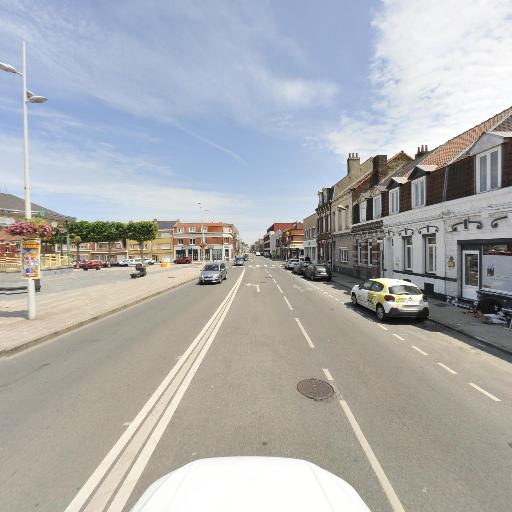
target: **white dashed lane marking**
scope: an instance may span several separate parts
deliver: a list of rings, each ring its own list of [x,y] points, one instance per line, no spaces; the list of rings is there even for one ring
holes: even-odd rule
[[[379,325],[377,326],[386,331],[390,330],[388,328],[380,324],[376,324]]]
[[[425,352],[421,349],[413,345],[410,347],[412,348],[423,355],[428,356],[429,354]]]
[[[293,310],[293,307],[292,306],[286,297],[286,296],[283,295],[283,297],[287,305],[290,310]]]
[[[438,365],[447,371],[452,374],[457,375],[457,372],[450,368],[444,364],[440,362],[437,362],[437,366]]]
[[[471,382],[468,384],[480,392],[493,400],[497,402],[501,402],[501,400],[495,396],[483,389],[477,385]]]
[[[395,333],[393,333],[393,336],[402,341],[405,341],[405,339],[399,335]]]
[[[315,348],[315,346],[298,318],[294,318],[297,323],[310,348]]]

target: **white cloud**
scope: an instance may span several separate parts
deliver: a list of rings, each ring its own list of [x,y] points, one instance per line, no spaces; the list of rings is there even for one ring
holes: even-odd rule
[[[123,220],[156,218],[167,219],[179,217],[184,218],[197,218],[199,213],[196,201],[202,201],[216,218],[225,220],[248,216],[253,203],[241,195],[209,191],[207,182],[204,188],[188,186],[177,180],[170,168],[142,159],[119,154],[108,145],[99,145],[93,150],[80,150],[64,144],[33,139],[31,143],[31,159],[33,199],[37,202],[37,197],[52,197],[52,203],[47,207],[63,210],[62,213],[90,219],[103,219],[110,218]],[[2,165],[0,169],[0,183],[11,192],[21,191],[23,183],[21,142],[14,137],[0,136],[0,152],[2,156]]]
[[[268,8],[257,2],[192,2],[185,0],[170,3],[148,0],[143,5],[135,0],[118,3],[101,3],[93,9],[84,4],[52,3],[34,3],[21,0],[9,0],[3,10],[0,34],[6,42],[23,36],[28,40],[32,76],[44,77],[45,90],[58,88],[58,94],[91,96],[128,113],[178,124],[208,114],[255,126],[277,113],[307,109],[329,104],[336,95],[337,87],[331,82],[315,79],[284,69],[277,61],[294,63],[296,68],[305,69],[303,52],[296,44],[279,33]],[[5,42],[0,49],[8,49]]]
[[[512,44],[512,2],[497,0],[433,0],[427,3],[420,0],[385,0],[375,13],[373,23],[376,35],[373,61],[369,78],[373,97],[366,110],[341,116],[338,126],[326,134],[327,146],[342,156],[355,150],[366,156],[377,153],[392,153],[402,149],[414,153],[417,145],[428,144],[431,148],[501,111],[512,104],[512,60],[509,55]]]

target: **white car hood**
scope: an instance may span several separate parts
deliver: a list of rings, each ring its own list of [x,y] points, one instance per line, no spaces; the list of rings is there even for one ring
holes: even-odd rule
[[[353,488],[343,480],[313,464],[302,460],[270,457],[227,457],[197,460],[169,473],[152,484],[138,501],[131,512],[161,512],[165,511],[182,512],[281,512],[287,511],[300,512],[371,512]]]

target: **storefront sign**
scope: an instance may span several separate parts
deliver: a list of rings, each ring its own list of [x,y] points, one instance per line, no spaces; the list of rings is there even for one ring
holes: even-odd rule
[[[22,266],[23,276],[30,279],[40,279],[40,239],[29,239],[23,241],[22,248]]]

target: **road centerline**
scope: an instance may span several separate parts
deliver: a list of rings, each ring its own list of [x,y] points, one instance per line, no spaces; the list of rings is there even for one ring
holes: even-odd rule
[[[286,296],[283,295],[284,300],[286,303],[288,307],[292,312],[293,308]]]
[[[310,348],[314,349],[316,347],[315,346],[312,341],[308,334],[302,325],[299,319],[300,318],[295,317],[295,320],[298,325]]]
[[[500,399],[493,395],[474,383],[470,382],[469,385],[480,392],[493,400],[497,402],[501,402],[501,399]]]

